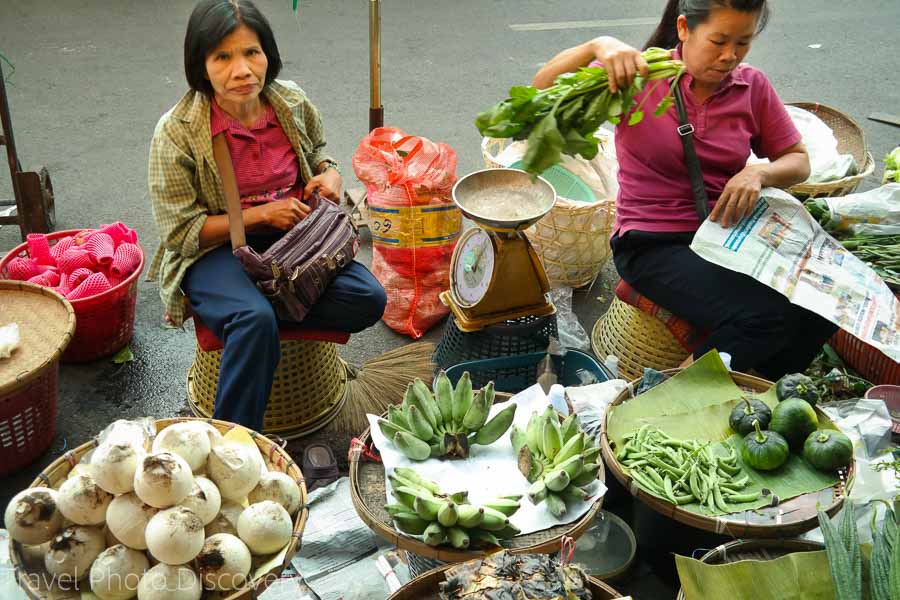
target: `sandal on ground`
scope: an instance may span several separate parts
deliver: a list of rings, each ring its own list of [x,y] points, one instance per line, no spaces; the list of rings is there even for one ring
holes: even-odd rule
[[[301,467],[306,484],[307,492],[311,492],[317,488],[326,486],[337,480],[340,475],[334,453],[327,444],[315,443],[306,447],[303,452]]]

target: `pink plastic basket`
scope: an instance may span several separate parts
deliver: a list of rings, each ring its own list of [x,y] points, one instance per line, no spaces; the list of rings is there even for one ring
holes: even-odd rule
[[[892,431],[900,435],[900,385],[877,385],[866,391],[865,398],[870,399],[880,399],[884,401],[889,411],[892,421]]]

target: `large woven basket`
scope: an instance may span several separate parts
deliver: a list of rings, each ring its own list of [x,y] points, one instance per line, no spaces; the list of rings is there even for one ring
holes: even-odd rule
[[[432,547],[420,540],[398,531],[384,507],[386,500],[385,473],[383,463],[361,460],[361,446],[354,446],[350,456],[349,473],[351,489],[351,499],[360,518],[377,534],[399,548],[415,554],[420,558],[429,559],[422,564],[458,563],[481,557],[491,552],[474,550],[457,550],[449,546]],[[550,553],[560,550],[562,536],[577,539],[590,527],[603,502],[601,496],[582,517],[573,522],[530,534],[517,536],[503,543],[513,553]],[[366,429],[359,438],[367,447],[372,443],[370,430]],[[496,403],[510,400],[512,395],[497,393]],[[605,482],[605,470],[601,467],[598,478]]]
[[[607,312],[596,322],[591,335],[592,348],[596,356],[601,357],[615,354],[619,359],[618,372],[623,378],[638,379],[643,376],[644,368],[649,367],[660,371],[678,367],[691,353],[684,349],[661,320],[623,302],[615,297]]]
[[[609,239],[615,220],[615,197],[610,197],[588,204],[560,197],[549,213],[525,232],[540,258],[552,286],[577,288],[589,285],[594,281],[611,254]],[[502,166],[496,158],[509,141],[508,139],[483,138],[482,153],[486,166],[494,168]]]
[[[388,598],[388,600],[439,600],[439,584],[445,580],[445,571],[451,565],[445,565],[424,573],[407,583]],[[592,594],[592,600],[610,600],[623,597],[620,593],[605,583],[592,577],[588,577],[589,587]]]
[[[839,470],[840,481],[832,488],[799,496],[783,502],[774,507],[767,507],[715,517],[698,514],[688,511],[645,492],[627,475],[617,460],[607,435],[608,411],[601,432],[601,453],[607,466],[624,488],[655,511],[679,522],[706,531],[735,538],[785,538],[794,537],[818,527],[817,511],[820,507],[832,516],[840,509],[852,483],[855,470],[855,462],[848,468]],[[775,384],[767,380],[732,371],[731,376],[736,385],[747,392],[763,393]],[[640,380],[635,380],[610,405],[616,406],[630,399],[632,391],[638,386]],[[679,369],[671,369],[665,373],[675,375]]]
[[[820,103],[796,102],[787,105],[798,107],[812,113],[826,124],[833,132],[838,143],[838,153],[851,154],[854,158],[858,167],[858,174],[846,177],[835,181],[820,183],[801,183],[787,189],[788,193],[801,199],[820,197],[832,197],[843,196],[854,192],[862,180],[874,172],[875,165],[872,155],[868,151],[863,130],[852,118],[838,110]]]
[[[818,543],[799,539],[760,539],[756,540],[736,540],[719,546],[709,551],[700,558],[701,562],[712,564],[727,564],[745,560],[769,561],[795,552],[806,552],[823,550],[824,546]],[[680,588],[676,600],[686,600],[684,592]]]
[[[248,600],[255,598],[279,577],[284,568],[288,566],[296,552],[300,549],[302,535],[309,515],[305,482],[301,469],[281,447],[270,439],[255,432],[250,432],[270,470],[286,473],[299,485],[301,496],[301,508],[295,517],[292,538],[282,562],[241,590],[227,595],[222,593],[213,597],[217,600]],[[10,555],[19,585],[32,600],[51,600],[52,596],[45,585],[52,578],[43,568],[43,562],[37,565],[24,561],[21,544],[10,541]],[[87,454],[97,447],[98,441],[94,439],[67,452],[52,463],[34,479],[29,487],[47,486],[57,490],[66,479],[71,469]],[[182,418],[156,420],[155,425],[157,432],[175,423],[198,419]],[[235,424],[206,418],[207,422],[224,434],[232,428]]]
[[[10,358],[0,359],[0,476],[10,473],[30,463],[44,452],[52,442],[55,431],[57,410],[59,359],[73,337],[76,326],[76,317],[71,304],[60,295],[44,287],[23,282],[0,280],[0,327],[14,322],[19,327],[21,342]]]
[[[828,342],[844,362],[860,374],[865,379],[876,385],[900,385],[900,364],[889,357],[875,347],[862,341],[843,329],[839,329]]]
[[[307,340],[281,340],[281,359],[276,369],[263,423],[263,431],[288,439],[307,435],[325,426],[335,418],[347,400],[348,386],[348,368],[338,355],[335,343]],[[187,391],[190,408],[197,416],[208,418],[213,415],[222,354],[221,350],[205,351],[198,345],[193,363],[188,374]]]

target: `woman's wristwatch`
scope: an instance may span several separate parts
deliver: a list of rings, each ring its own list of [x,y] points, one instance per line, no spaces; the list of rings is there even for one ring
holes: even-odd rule
[[[320,163],[319,170],[317,174],[321,174],[331,168],[337,171],[339,175],[342,175],[341,171],[336,161],[327,159]]]

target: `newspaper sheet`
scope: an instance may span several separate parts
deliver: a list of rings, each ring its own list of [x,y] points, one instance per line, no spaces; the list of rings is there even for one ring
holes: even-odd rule
[[[698,230],[691,247],[701,257],[721,266],[750,276],[783,294],[793,303],[821,315],[861,340],[877,348],[893,360],[900,361],[900,305],[892,292],[875,272],[824,231],[798,200],[778,189],[765,188],[753,212],[729,229],[708,220]]]

